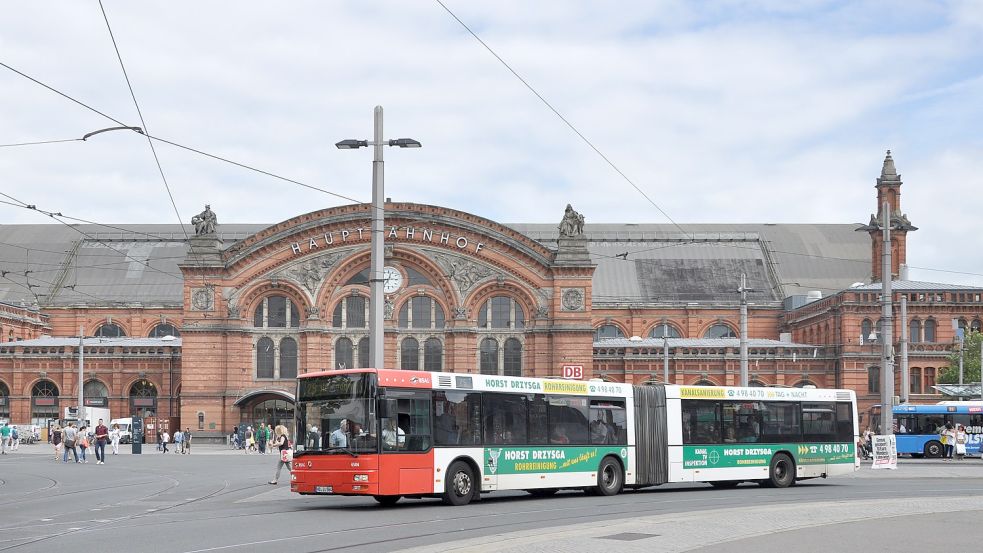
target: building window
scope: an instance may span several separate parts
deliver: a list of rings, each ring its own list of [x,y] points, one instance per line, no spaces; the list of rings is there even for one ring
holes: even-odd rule
[[[611,339],[624,338],[625,336],[622,330],[617,325],[607,324],[599,327],[595,330],[594,337],[594,341],[598,341],[602,340]]]
[[[929,394],[934,394],[939,393],[933,389],[936,383],[936,368],[923,368],[924,389],[924,393]]]
[[[412,298],[401,307],[398,318],[398,324],[400,328],[430,329],[437,329],[444,328],[445,324],[445,315],[443,309],[436,301],[429,297],[425,296],[417,296]]]
[[[126,336],[125,331],[117,324],[109,322],[99,326],[94,334],[95,337],[111,338],[124,337]]]
[[[815,383],[807,379],[803,379],[798,382],[794,385],[794,387],[799,388],[804,388],[808,386],[815,387]]]
[[[702,378],[693,384],[696,386],[715,386],[715,384],[711,381],[705,378]]]
[[[922,394],[922,373],[921,368],[911,368],[909,371],[909,393],[914,394]]]
[[[419,342],[414,338],[408,337],[403,339],[400,345],[400,354],[401,368],[404,370],[419,370]]]
[[[919,320],[915,319],[909,322],[909,339],[911,343],[917,343],[921,341],[921,323]]]
[[[335,344],[335,369],[349,369],[354,367],[353,358],[353,345],[350,339],[344,337],[337,340]]]
[[[368,302],[366,298],[362,296],[348,296],[336,306],[333,314],[332,321],[333,326],[337,328],[366,328],[368,319]]]
[[[284,296],[275,295],[266,297],[262,301],[257,307],[254,313],[254,327],[261,328],[295,328],[299,327],[300,317],[296,304]]]
[[[723,323],[716,323],[709,328],[704,334],[704,338],[737,338],[737,334],[727,325]]]
[[[767,385],[763,382],[759,380],[753,380],[749,381],[749,387],[766,387]]]
[[[279,347],[279,370],[279,378],[284,379],[293,379],[297,377],[298,367],[298,347],[297,342],[292,338],[286,337],[281,340]]]
[[[479,362],[481,374],[492,375],[498,374],[498,344],[496,340],[492,338],[486,338],[481,341],[479,351]]]
[[[929,319],[924,322],[924,342],[931,343],[936,342],[936,321],[933,319]]]
[[[39,380],[32,388],[31,397],[32,395],[32,423],[43,427],[50,420],[56,419],[60,418],[58,402],[59,391],[56,385],[52,382],[48,380]]]
[[[149,335],[152,338],[162,338],[166,336],[179,337],[180,333],[176,327],[172,324],[166,323],[161,323],[154,327]]]
[[[0,418],[9,418],[9,397],[10,395],[8,386],[4,382],[0,382]]]
[[[659,324],[652,328],[649,334],[649,337],[654,338],[681,338],[681,334],[677,328],[671,325]]]
[[[521,306],[511,298],[504,296],[497,296],[491,298],[484,303],[479,310],[478,319],[478,326],[482,328],[494,328],[498,329],[505,328],[524,329],[524,312]]]
[[[983,327],[983,321],[982,323],[980,319],[974,319],[971,323],[971,331],[978,332],[980,332]]]
[[[880,392],[880,367],[869,367],[867,371],[868,373],[868,394],[875,394]]]
[[[276,352],[275,353],[273,340],[268,337],[263,337],[258,340],[256,347],[256,377],[263,379],[270,379],[274,377],[274,368]]]
[[[522,346],[520,341],[515,338],[509,338],[505,341],[504,348],[503,372],[505,376],[515,376],[517,377],[522,375]]]
[[[91,380],[86,382],[83,388],[83,394],[84,398],[107,398],[109,394],[106,385],[97,380]]]
[[[876,340],[876,335],[872,338],[873,330],[873,322],[869,319],[863,319],[861,326],[861,338],[860,343],[863,344],[872,341]]]
[[[358,358],[358,368],[370,368],[369,337],[364,337],[359,340],[357,352]]]
[[[424,370],[434,372],[438,372],[442,371],[442,343],[440,339],[433,337],[427,339],[424,344]]]

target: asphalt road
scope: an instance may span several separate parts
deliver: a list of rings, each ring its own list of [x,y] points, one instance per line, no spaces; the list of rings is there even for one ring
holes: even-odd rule
[[[465,507],[444,507],[437,499],[404,500],[394,507],[382,508],[371,498],[305,497],[290,494],[285,474],[277,487],[267,484],[275,471],[276,457],[243,454],[199,445],[194,455],[157,454],[151,446],[148,454],[111,456],[105,465],[54,462],[48,445],[34,445],[0,459],[0,551],[35,552],[141,551],[180,552],[231,551],[393,551],[402,549],[518,551],[603,550],[573,536],[579,531],[594,532],[589,539],[605,538],[619,550],[691,550],[710,543],[727,545],[726,551],[783,549],[780,536],[775,544],[765,541],[779,530],[798,543],[823,543],[824,524],[832,524],[860,540],[868,533],[863,524],[893,523],[903,530],[947,520],[961,525],[973,519],[968,514],[983,507],[983,463],[978,459],[959,462],[909,462],[896,472],[864,470],[856,476],[826,480],[811,480],[781,491],[746,484],[732,490],[717,490],[705,485],[671,485],[609,497],[592,497],[571,490],[543,500],[509,492],[489,494],[479,502]],[[720,519],[748,532],[733,532],[718,538],[705,532],[702,540],[671,542],[668,530],[659,531],[665,546],[659,548],[656,535],[640,532],[600,535],[630,523],[653,529],[661,520],[669,530],[688,520],[706,530]],[[919,517],[920,510],[952,510],[953,516]],[[559,539],[532,539],[552,535],[571,537],[569,549]],[[755,508],[772,515],[754,516]],[[850,522],[829,517],[835,512]],[[852,538],[835,542],[846,547]],[[855,530],[848,524],[860,520]]]

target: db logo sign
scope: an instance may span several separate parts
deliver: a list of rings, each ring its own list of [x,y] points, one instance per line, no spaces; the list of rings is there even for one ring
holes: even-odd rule
[[[562,378],[569,379],[583,379],[583,365],[562,365]]]

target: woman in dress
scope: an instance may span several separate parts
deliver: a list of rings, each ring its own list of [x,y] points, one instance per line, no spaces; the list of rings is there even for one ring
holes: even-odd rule
[[[273,440],[272,446],[278,449],[280,457],[278,461],[276,473],[274,479],[268,483],[276,486],[282,469],[285,465],[289,471],[292,470],[292,451],[287,429],[282,424],[275,427],[275,436]]]

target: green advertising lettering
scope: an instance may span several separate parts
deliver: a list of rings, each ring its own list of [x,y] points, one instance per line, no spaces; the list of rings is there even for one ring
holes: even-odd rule
[[[855,463],[855,452],[854,445],[849,443],[804,443],[802,444],[739,444],[688,446],[683,446],[683,468],[688,469],[760,466],[765,467],[769,465],[774,454],[779,451],[790,451],[797,465]]]
[[[532,447],[506,448],[484,448],[485,472],[492,475],[555,472],[587,472],[596,470],[600,461],[605,455],[612,454],[619,456],[627,463],[627,447]]]

